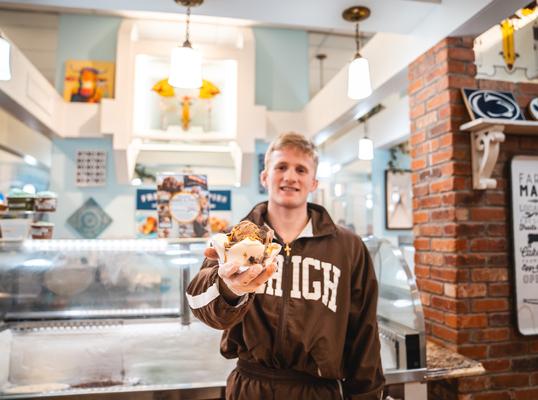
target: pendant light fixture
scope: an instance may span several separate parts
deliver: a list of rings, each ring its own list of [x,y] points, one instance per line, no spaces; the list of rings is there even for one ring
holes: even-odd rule
[[[355,100],[363,99],[369,96],[372,92],[368,60],[360,55],[360,49],[359,22],[367,19],[370,15],[370,9],[363,6],[354,6],[345,10],[342,15],[344,19],[349,22],[355,23],[355,35],[356,53],[348,68],[348,97]]]
[[[319,53],[315,55],[316,59],[319,61],[320,75],[320,81],[319,90],[323,89],[324,83],[323,64],[324,61],[327,57],[327,55],[322,53]]]
[[[0,31],[0,81],[9,81],[11,78],[11,59],[10,61],[11,46],[10,42],[5,38]]]
[[[172,51],[171,56],[170,71],[168,81],[170,85],[177,88],[194,89],[202,87],[202,60],[201,55],[197,50],[193,49],[189,39],[190,17],[191,7],[197,6],[203,3],[203,0],[175,0],[175,2],[187,7],[186,28],[186,37],[182,46],[175,47]]]
[[[359,139],[359,143],[358,158],[361,160],[368,161],[373,160],[374,156],[374,150],[373,141],[368,136],[368,117],[357,120],[364,123],[364,136]]]

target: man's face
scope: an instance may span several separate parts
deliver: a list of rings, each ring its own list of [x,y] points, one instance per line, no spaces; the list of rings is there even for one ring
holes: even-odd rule
[[[315,163],[312,157],[298,149],[291,147],[287,147],[271,153],[267,167],[262,173],[260,178],[263,185],[267,188],[269,196],[269,202],[279,206],[292,209],[302,207],[306,204],[309,193],[313,192],[317,187],[318,183],[316,179]]]

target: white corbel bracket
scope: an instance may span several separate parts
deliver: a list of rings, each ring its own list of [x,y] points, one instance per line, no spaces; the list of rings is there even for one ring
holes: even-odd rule
[[[499,125],[495,125],[483,130],[471,133],[472,166],[473,182],[473,188],[481,190],[496,188],[497,184],[496,179],[491,178],[493,170],[498,158],[500,149],[500,143],[505,142],[505,136],[503,132],[505,126]]]
[[[500,152],[501,143],[505,141],[505,134],[538,135],[538,122],[534,121],[509,120],[480,118],[460,126],[460,130],[470,132],[471,136],[471,145],[473,188],[479,190],[493,189],[497,187],[497,180],[491,177]]]

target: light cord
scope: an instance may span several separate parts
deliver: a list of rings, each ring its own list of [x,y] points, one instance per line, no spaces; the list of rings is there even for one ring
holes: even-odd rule
[[[359,28],[359,23],[357,22],[355,26],[355,35],[356,49],[356,53],[359,54],[360,50],[360,45]]]
[[[189,39],[189,29],[190,23],[191,7],[189,6],[187,7],[186,26],[186,39],[184,45],[185,46],[191,47],[191,45]]]

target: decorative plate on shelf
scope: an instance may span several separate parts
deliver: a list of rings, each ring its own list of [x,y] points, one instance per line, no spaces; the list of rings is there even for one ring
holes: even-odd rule
[[[528,107],[529,112],[531,116],[534,120],[538,120],[538,97],[536,97],[531,100]]]
[[[464,88],[462,91],[465,104],[472,119],[483,118],[514,120],[523,120],[525,119],[521,110],[512,93],[488,90],[474,89],[468,89]]]
[[[67,221],[70,226],[81,236],[88,239],[92,239],[96,238],[112,223],[112,219],[93,198],[89,198],[84,204],[71,215]]]

